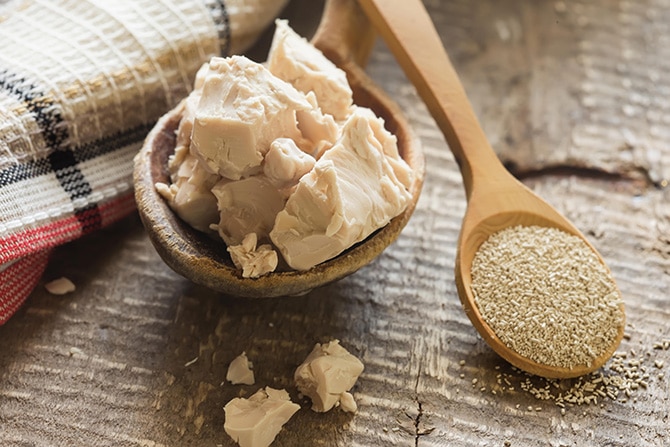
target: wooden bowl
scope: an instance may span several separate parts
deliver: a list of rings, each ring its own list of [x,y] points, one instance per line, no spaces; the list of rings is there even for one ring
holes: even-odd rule
[[[154,188],[157,182],[170,183],[167,167],[168,157],[174,152],[176,132],[180,119],[179,107],[164,115],[149,134],[135,160],[134,174],[135,196],[140,216],[152,242],[160,256],[172,269],[194,282],[223,293],[246,297],[271,297],[301,294],[350,274],[371,262],[390,244],[395,240],[412,215],[422,187],[424,174],[424,160],[419,142],[396,104],[365,74],[360,65],[368,55],[374,40],[372,29],[354,0],[331,0],[326,6],[323,18],[313,42],[325,55],[346,72],[354,94],[354,103],[368,107],[385,120],[385,127],[397,137],[400,154],[416,174],[410,189],[412,199],[405,211],[366,239],[334,258],[305,271],[277,271],[256,279],[242,277],[241,271],[234,266],[228,254],[224,243],[194,229],[179,218]]]

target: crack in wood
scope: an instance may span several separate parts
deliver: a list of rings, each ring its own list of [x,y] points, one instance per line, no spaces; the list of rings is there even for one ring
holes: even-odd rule
[[[425,415],[424,411],[423,404],[417,395],[415,402],[417,403],[417,411],[416,416],[413,417],[408,414],[406,415],[413,418],[414,424],[414,431],[415,447],[419,446],[420,437],[428,435],[434,431],[435,427],[426,425],[424,417]]]
[[[419,443],[419,439],[421,435],[419,428],[421,422],[421,418],[423,414],[422,402],[417,399],[418,408],[418,412],[414,422],[415,432],[415,447],[418,447]]]
[[[423,363],[421,359],[419,359],[416,380],[414,386],[415,400],[417,407],[416,414],[411,414],[405,411],[405,415],[413,421],[413,424],[415,447],[419,447],[419,442],[421,437],[429,434],[436,428],[427,426],[424,421],[424,411],[422,402],[419,395],[419,380],[420,380]]]

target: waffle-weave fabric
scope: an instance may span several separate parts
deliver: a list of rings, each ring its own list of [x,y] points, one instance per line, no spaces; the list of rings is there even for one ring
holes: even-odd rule
[[[133,157],[156,120],[189,93],[197,69],[211,57],[244,50],[274,18],[286,2],[271,0],[115,0],[15,0],[0,6],[0,324],[4,323],[18,308],[38,282],[53,248],[110,224],[134,211],[132,176]]]

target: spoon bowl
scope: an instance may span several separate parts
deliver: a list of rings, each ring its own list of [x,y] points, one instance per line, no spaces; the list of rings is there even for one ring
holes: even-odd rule
[[[455,278],[459,296],[466,314],[485,341],[502,357],[515,366],[530,373],[551,378],[564,378],[581,376],[599,368],[611,357],[622,339],[624,327],[623,321],[612,343],[589,364],[577,365],[570,368],[541,364],[518,354],[500,340],[479,312],[472,289],[472,264],[476,254],[483,242],[498,231],[515,226],[540,226],[558,229],[582,239],[605,266],[605,262],[596,250],[576,227],[546,202],[521,183],[506,170],[489,144],[431,20],[421,0],[409,0],[402,2],[391,2],[384,0],[358,0],[362,7],[387,44],[418,91],[445,137],[462,173],[468,204],[460,232],[455,263]],[[622,303],[619,310],[625,315]]]
[[[167,162],[175,147],[175,132],[181,119],[179,106],[164,115],[149,134],[135,160],[134,175],[135,195],[140,217],[154,246],[161,257],[172,269],[194,282],[223,293],[249,298],[272,297],[301,294],[342,278],[368,264],[396,239],[412,215],[423,184],[424,160],[418,139],[414,134],[399,108],[365,73],[361,67],[370,53],[375,37],[374,31],[354,0],[330,0],[326,4],[321,22],[312,42],[318,48],[334,63],[345,71],[353,92],[354,103],[370,108],[385,121],[385,127],[397,137],[400,154],[413,170],[415,177],[410,189],[412,199],[405,211],[366,239],[334,258],[305,271],[279,271],[257,278],[244,278],[231,261],[224,243],[194,229],[180,219],[157,192],[154,185],[158,182],[169,183]]]

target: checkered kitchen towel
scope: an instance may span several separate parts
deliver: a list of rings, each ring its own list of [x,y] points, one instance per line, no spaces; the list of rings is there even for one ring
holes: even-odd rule
[[[212,56],[240,52],[249,46],[285,5],[286,0],[6,0],[0,0],[0,324],[4,323],[18,308],[38,282],[53,248],[114,222],[134,210],[132,187],[132,160],[147,133],[156,120],[190,92],[196,70]]]

